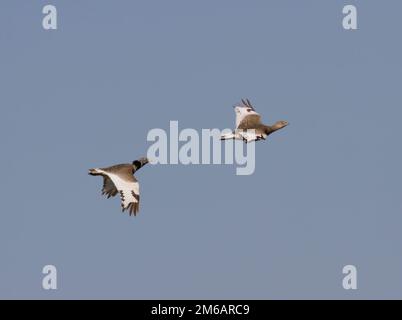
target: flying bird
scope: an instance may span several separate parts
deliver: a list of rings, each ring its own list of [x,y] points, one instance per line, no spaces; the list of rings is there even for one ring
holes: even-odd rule
[[[135,217],[139,209],[140,194],[139,191],[139,184],[134,175],[134,173],[150,161],[146,158],[140,158],[140,159],[133,161],[132,164],[120,164],[109,167],[89,169],[89,174],[95,176],[103,176],[103,183],[102,194],[107,196],[107,198],[113,197],[120,193],[122,211],[128,210],[130,217],[133,213]]]
[[[240,104],[233,106],[236,114],[236,128],[233,132],[221,135],[221,140],[234,139],[242,140],[246,142],[256,141],[261,140],[265,140],[267,137],[269,135],[276,131],[285,127],[289,124],[287,121],[278,121],[271,126],[266,125],[261,122],[261,116],[257,113],[252,105],[248,99],[242,99]]]

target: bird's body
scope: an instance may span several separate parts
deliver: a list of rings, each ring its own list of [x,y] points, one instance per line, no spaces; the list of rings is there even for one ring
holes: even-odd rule
[[[261,122],[261,117],[255,110],[248,99],[242,101],[242,103],[234,107],[236,115],[236,128],[232,133],[221,135],[221,140],[234,139],[244,140],[246,142],[256,141],[260,140],[264,140],[272,133],[288,125],[288,121],[277,121],[274,125],[270,126],[266,125]]]
[[[149,161],[145,157],[135,161],[131,164],[119,164],[104,168],[98,168],[90,169],[88,174],[95,176],[103,176],[103,185],[102,194],[106,195],[108,198],[113,197],[119,193],[121,198],[122,211],[128,210],[129,214],[133,214],[136,215],[139,210],[140,193],[139,192],[139,184],[133,174],[148,162]]]

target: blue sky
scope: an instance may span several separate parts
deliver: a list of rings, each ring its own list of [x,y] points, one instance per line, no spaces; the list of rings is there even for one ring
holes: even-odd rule
[[[42,7],[50,1],[7,1],[0,2],[0,130],[2,174],[0,212],[0,298],[376,298],[401,298],[401,216],[401,97],[400,83],[402,47],[399,40],[401,2],[359,1],[177,1],[51,1],[58,9],[58,31],[45,31],[42,27]],[[169,128],[169,121],[178,120],[180,128],[228,128],[234,125],[233,104],[244,98],[250,98],[266,123],[287,119],[292,125],[256,146],[256,173],[250,176],[235,176],[235,166],[226,165],[186,166],[181,165],[147,166],[137,173],[141,186],[141,212],[135,219],[121,213],[118,199],[104,199],[100,194],[101,180],[87,176],[87,168],[129,162],[145,154],[150,144],[145,137],[152,128]],[[44,291],[41,286],[42,267],[47,264],[56,265],[58,272],[58,291]],[[358,10],[358,31],[342,30],[342,6],[355,3]],[[342,267],[349,263],[358,268],[358,291],[345,291],[342,287]]]

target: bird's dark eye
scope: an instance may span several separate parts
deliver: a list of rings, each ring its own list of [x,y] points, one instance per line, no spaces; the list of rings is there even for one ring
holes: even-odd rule
[[[247,108],[247,112],[251,112],[253,110],[249,108],[248,110]]]

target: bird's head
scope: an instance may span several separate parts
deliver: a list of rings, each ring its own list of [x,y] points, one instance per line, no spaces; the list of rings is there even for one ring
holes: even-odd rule
[[[289,125],[288,121],[286,121],[280,120],[282,121],[277,121],[273,126],[274,129],[277,130],[281,129]]]
[[[242,106],[234,106],[234,109],[236,116],[245,116],[250,114],[254,114],[255,113],[254,109]]]
[[[241,99],[241,103],[237,104],[234,106],[234,110],[236,114],[236,117],[243,117],[254,114],[257,114],[253,106],[250,101],[251,100],[245,99]]]
[[[233,105],[234,110],[236,114],[236,115],[240,115],[241,113],[241,107],[235,105],[234,107]]]
[[[143,166],[149,162],[148,158],[144,157],[140,158],[140,159],[133,161],[132,165],[133,163],[134,170],[138,170],[139,169]]]

